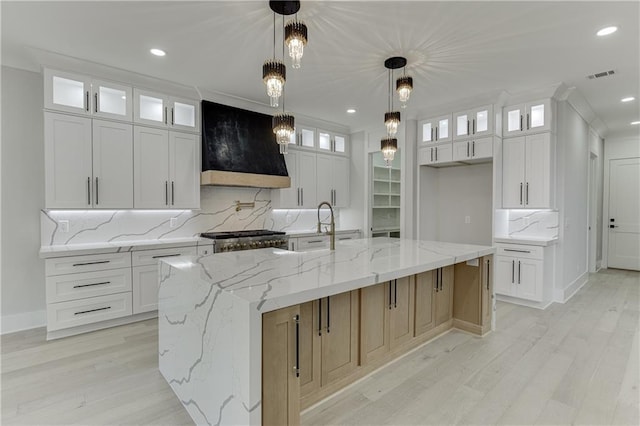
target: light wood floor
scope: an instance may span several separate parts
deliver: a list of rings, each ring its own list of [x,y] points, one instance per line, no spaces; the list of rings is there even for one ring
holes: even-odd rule
[[[458,331],[453,331],[372,375],[304,414],[302,424],[420,424],[640,424],[639,403],[640,372],[639,367],[640,273],[609,270],[591,276],[588,284],[565,305],[555,304],[543,311],[502,303],[498,304],[497,318],[498,330],[481,339]],[[45,331],[41,329],[2,336],[2,398],[2,424],[191,424],[191,420],[157,371],[157,330],[154,319],[143,322],[50,342],[44,342]]]

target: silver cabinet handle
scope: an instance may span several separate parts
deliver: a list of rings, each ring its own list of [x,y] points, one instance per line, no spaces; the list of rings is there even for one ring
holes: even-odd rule
[[[303,193],[304,188],[301,188],[301,205],[304,205],[304,191]]]
[[[73,267],[82,266],[92,265],[101,264],[106,264],[111,262],[108,260],[104,261],[100,261],[88,262],[72,264]]]
[[[327,333],[330,333],[330,297],[327,297],[327,328],[326,326]]]
[[[98,102],[99,104],[98,97],[98,92],[96,92],[94,96],[95,105],[94,106],[94,112],[97,113],[98,111]]]
[[[526,253],[530,253],[532,252],[528,250],[510,249],[506,249],[506,248],[502,250],[504,251],[511,252]]]
[[[300,188],[297,188],[297,206],[300,206]]]
[[[431,136],[430,141],[434,141],[434,129],[432,126],[431,131]]]
[[[467,142],[467,143],[467,156],[468,158],[470,153],[469,142]]]
[[[430,148],[431,162],[433,162],[433,148]]]
[[[490,260],[487,260],[487,291],[491,290],[490,289]]]
[[[435,160],[437,163],[438,159],[438,154],[437,156],[438,151],[438,147],[435,147]]]
[[[300,360],[299,339],[299,330],[300,316],[296,314],[293,318],[293,320],[295,324],[295,334],[296,344],[295,342],[296,361],[295,365],[293,368],[297,378],[298,377],[300,376]]]
[[[173,127],[174,123],[174,109],[172,106],[171,111],[171,124]]]
[[[90,205],[91,205],[91,179],[89,176],[87,179],[87,204]]]
[[[528,112],[527,114],[527,118],[526,122],[527,126],[527,130],[531,129],[530,128],[530,116]]]
[[[439,133],[438,129],[440,128],[436,127],[435,130],[435,132],[436,140],[440,139],[439,138]]]
[[[180,256],[182,254],[180,253],[173,253],[175,254],[159,255],[152,256],[152,259],[156,259],[170,257]]]
[[[529,195],[529,184],[527,181],[526,185],[525,204],[528,205],[529,203],[528,197]]]
[[[475,157],[475,141],[472,141],[472,157]]]
[[[520,115],[520,129],[522,132],[523,128],[523,117],[524,116]]]
[[[99,178],[97,177],[95,177],[95,193],[96,203],[94,204],[98,205],[99,203]]]
[[[95,286],[102,285],[110,284],[112,282],[108,281],[104,281],[106,282],[100,282],[96,283],[86,284],[74,285],[73,288],[79,288]]]
[[[165,105],[164,112],[164,123],[167,124],[167,117],[168,113],[168,109]]]
[[[470,133],[470,123],[468,119],[467,122],[467,128],[466,135],[469,135]]]
[[[321,336],[322,334],[322,299],[318,299],[318,307],[319,305],[318,314],[318,336]]]
[[[515,281],[515,260],[512,260],[512,285]]]
[[[518,284],[521,284],[521,261],[518,261]]]
[[[168,205],[168,181],[165,181],[165,205]]]
[[[111,309],[111,306],[106,306],[108,307],[105,307],[94,309],[83,311],[75,312],[74,315],[78,315],[83,314],[94,312]]]
[[[90,108],[89,103],[89,91],[86,91],[86,103],[85,107],[87,112],[89,112]]]
[[[475,117],[472,122],[473,123],[472,127],[472,131],[474,135],[476,132],[476,126],[475,121],[476,123]]]
[[[175,192],[174,181],[171,181],[171,205],[175,205]]]
[[[520,186],[520,205],[524,204],[523,203],[523,184],[521,181]]]
[[[321,243],[324,241],[322,240],[310,240],[306,243],[311,244],[317,243]]]

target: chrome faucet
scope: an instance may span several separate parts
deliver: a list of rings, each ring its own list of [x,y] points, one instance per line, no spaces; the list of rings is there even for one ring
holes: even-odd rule
[[[317,212],[318,222],[318,227],[317,229],[318,233],[322,233],[321,225],[330,225],[330,230],[327,235],[330,235],[330,250],[335,250],[335,225],[334,214],[333,209],[330,203],[326,201],[322,201],[318,206]],[[331,217],[330,215],[331,219],[330,223],[325,223],[321,222],[320,217],[320,210],[323,205],[329,206]]]

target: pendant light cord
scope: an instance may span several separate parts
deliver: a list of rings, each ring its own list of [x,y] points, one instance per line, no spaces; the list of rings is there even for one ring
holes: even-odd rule
[[[285,26],[284,21],[284,15],[282,15],[282,30],[283,34],[282,53],[282,61],[284,65],[285,54],[284,41],[284,30]],[[282,107],[283,115],[285,112],[285,93],[286,85],[284,85],[282,91],[283,91],[282,96]],[[275,13],[274,15],[274,47],[275,45]]]
[[[275,54],[276,36],[276,26],[275,28],[276,23],[276,19],[275,12],[273,14],[273,58],[275,62]]]

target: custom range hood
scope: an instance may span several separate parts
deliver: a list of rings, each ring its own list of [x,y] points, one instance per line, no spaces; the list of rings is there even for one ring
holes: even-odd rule
[[[212,185],[269,188],[290,188],[290,182],[284,158],[279,152],[272,126],[272,116],[202,100],[202,164],[201,185]]]

